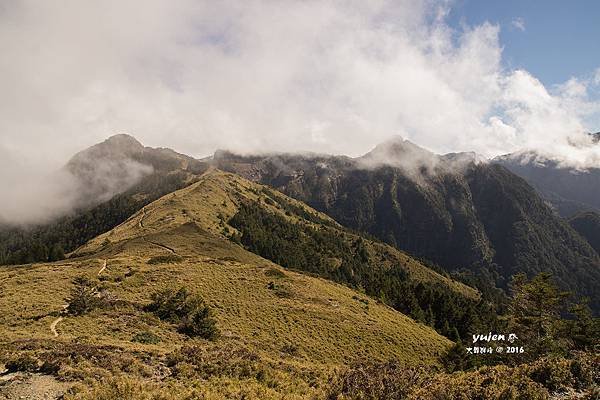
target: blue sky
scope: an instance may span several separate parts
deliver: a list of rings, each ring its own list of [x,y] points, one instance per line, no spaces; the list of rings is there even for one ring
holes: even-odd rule
[[[451,9],[448,20],[451,25],[459,29],[462,23],[472,26],[487,21],[500,26],[500,39],[504,48],[503,59],[505,66],[510,69],[525,69],[542,81],[547,86],[562,83],[573,77],[590,78],[600,66],[600,0],[546,0],[542,1],[522,0],[456,0]]]

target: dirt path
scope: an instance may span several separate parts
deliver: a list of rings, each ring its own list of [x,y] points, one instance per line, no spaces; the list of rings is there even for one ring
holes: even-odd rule
[[[152,244],[160,247],[172,253],[173,254],[177,254],[176,250],[170,247],[163,244],[145,239],[148,242]]]
[[[143,229],[144,228],[143,221],[146,216],[146,211],[145,207],[142,207],[142,215],[138,223],[138,226]]]
[[[50,327],[51,332],[53,333],[55,337],[58,337],[59,335],[56,329],[57,324],[63,320],[65,318],[61,316],[60,317],[53,321]]]
[[[51,331],[56,338],[57,336],[58,338],[59,334],[56,329],[56,326],[65,318],[63,317],[65,316],[61,315],[51,323],[50,328]],[[63,310],[60,312],[64,314],[69,306],[69,304],[65,304],[64,306],[63,304]]]
[[[57,325],[66,317],[64,315],[69,306],[69,304],[65,304],[64,306],[63,304],[63,310],[61,310],[61,315],[51,323],[50,328],[52,334],[56,337],[60,336],[59,335],[58,331],[56,329]],[[105,259],[104,258],[101,269],[98,271],[97,276],[101,276],[100,275],[107,267],[107,260]]]
[[[101,273],[106,269],[107,265],[107,260],[105,260],[107,259],[103,260],[103,264],[97,275],[100,276]]]

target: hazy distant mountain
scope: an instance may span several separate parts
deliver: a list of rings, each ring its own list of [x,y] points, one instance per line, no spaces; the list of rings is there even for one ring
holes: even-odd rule
[[[132,136],[124,134],[117,134],[102,142],[80,152],[71,158],[65,167],[81,183],[78,189],[81,195],[80,206],[94,205],[110,199],[114,196],[121,193],[142,182],[144,178],[160,176],[164,177],[170,174],[184,172],[194,174],[202,171],[206,168],[205,164],[191,157],[177,153],[170,149],[145,147]]]
[[[600,260],[594,250],[564,221],[553,212],[526,182],[500,165],[479,163],[474,155],[437,156],[407,141],[396,139],[378,146],[373,151],[357,159],[319,155],[278,154],[259,157],[244,157],[226,152],[216,152],[213,163],[219,168],[236,172],[251,179],[270,185],[326,213],[344,225],[368,233],[412,254],[434,261],[449,271],[465,268],[488,275],[489,279],[503,286],[512,274],[522,271],[532,275],[544,271],[552,272],[563,287],[593,297],[596,307],[600,306],[600,294],[597,290],[600,280]]]
[[[207,164],[168,149],[157,149],[145,147],[134,138],[128,135],[115,135],[100,143],[78,153],[63,168],[75,177],[75,185],[66,188],[77,192],[76,208],[70,213],[49,223],[34,226],[18,227],[8,225],[0,226],[0,263],[18,264],[36,261],[45,261],[60,258],[62,254],[73,250],[90,239],[114,227],[124,221],[143,206],[166,194],[191,184],[197,176],[208,168]]]
[[[549,202],[561,216],[568,217],[578,212],[587,210],[600,211],[600,166],[583,170],[561,166],[555,161],[549,160],[539,161],[536,154],[528,152],[526,153],[512,154],[496,158],[494,162],[503,166],[525,179],[538,190],[545,200]]]

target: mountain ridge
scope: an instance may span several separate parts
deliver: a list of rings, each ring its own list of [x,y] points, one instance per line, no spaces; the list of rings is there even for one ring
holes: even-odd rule
[[[531,276],[542,271],[552,271],[563,288],[593,298],[596,310],[600,305],[600,296],[594,288],[600,281],[600,262],[595,251],[564,221],[553,214],[527,182],[500,165],[468,162],[460,168],[449,169],[429,168],[408,170],[388,164],[366,169],[356,160],[345,157],[308,156],[285,154],[248,158],[223,152],[217,153],[213,161],[216,166],[273,187],[331,216],[345,226],[368,233],[409,253],[431,260],[449,271],[467,269],[484,277],[491,284],[506,287],[512,274],[523,270]],[[572,267],[584,273],[574,276],[571,272]],[[432,153],[419,151],[418,155],[433,157]],[[415,180],[414,171],[419,173]]]
[[[532,189],[521,179],[499,166],[471,161],[477,156],[466,154],[438,156],[400,138],[395,138],[375,151],[399,158],[415,159],[412,153],[417,152],[418,159],[434,160],[435,168],[417,168],[412,170],[387,164],[365,168],[362,157],[355,159],[343,156],[286,154],[242,156],[220,150],[209,160],[198,162],[198,171],[187,170],[168,191],[155,191],[155,196],[131,202],[127,212],[102,225],[104,231],[123,221],[150,201],[193,182],[209,166],[233,172],[254,181],[266,184],[327,214],[346,227],[369,234],[399,249],[434,262],[450,272],[470,276],[474,274],[492,286],[506,287],[511,274],[523,270],[531,275],[543,270],[553,271],[563,287],[584,295],[594,294],[593,286],[598,279],[597,254],[571,227],[551,214]],[[118,137],[112,141],[124,140],[135,152],[140,150],[140,143],[129,137]],[[134,190],[115,198],[139,199],[139,192]],[[460,168],[446,168],[457,159],[461,161]],[[165,165],[182,165],[177,157]],[[97,230],[87,234],[89,239],[102,231]],[[569,274],[570,265],[581,273]],[[156,182],[156,188],[162,188],[161,182]],[[499,210],[509,212],[505,216]]]
[[[263,193],[258,186],[234,175],[212,170],[202,175],[198,182],[164,196],[146,206],[122,224],[84,245],[69,260],[0,268],[0,361],[13,365],[11,360],[44,360],[43,373],[60,377],[67,387],[79,383],[76,393],[87,392],[92,384],[107,387],[107,378],[114,372],[121,378],[161,384],[176,398],[178,392],[194,397],[221,398],[226,394],[264,399],[313,398],[327,390],[331,375],[347,364],[366,359],[376,362],[400,362],[408,367],[428,366],[439,369],[440,359],[453,343],[429,327],[358,291],[322,278],[286,269],[247,250],[226,235],[227,220],[238,212],[233,200],[248,198],[273,213],[290,219],[290,228],[294,222],[317,225],[322,220],[332,227],[338,226],[330,218],[308,209],[300,210],[297,202]],[[221,333],[214,341],[188,336],[180,331],[175,324],[157,317],[147,308],[154,295],[172,287],[182,287],[201,296]],[[74,291],[81,282],[93,282],[97,297],[107,304],[81,313],[62,312],[66,300],[69,309]],[[202,376],[202,385],[190,392],[191,378]],[[108,398],[128,398],[128,392],[119,394]]]

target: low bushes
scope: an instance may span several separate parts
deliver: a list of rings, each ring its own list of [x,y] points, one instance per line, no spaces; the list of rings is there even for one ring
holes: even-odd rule
[[[68,313],[74,315],[83,315],[102,305],[96,286],[91,280],[85,277],[76,277],[73,282],[74,286],[71,290],[69,298],[67,298],[68,305],[67,310]]]
[[[227,348],[191,346],[185,346],[167,356],[167,366],[171,368],[175,376],[182,375],[186,377],[192,376],[202,379],[208,379],[216,377],[223,377],[241,379],[251,379],[249,378],[261,379],[270,374],[266,365],[259,355],[243,347],[229,346]]]
[[[175,254],[168,254],[170,255],[165,255],[157,256],[150,258],[147,263],[151,265],[162,264],[177,263],[182,261],[183,259],[182,257]]]
[[[159,336],[150,331],[142,331],[133,336],[132,340],[130,341],[145,344],[156,344],[160,342],[161,340]]]
[[[40,366],[40,361],[35,357],[31,355],[25,353],[14,357],[7,361],[5,367],[9,372],[34,372],[38,370]]]
[[[80,276],[73,280],[73,287],[71,288],[70,295],[66,300],[68,304],[66,311],[71,315],[77,316],[86,314],[98,308],[105,308],[112,307],[119,303],[119,300],[109,291],[101,288],[99,282],[90,279],[84,276]]]
[[[423,369],[408,369],[396,364],[365,364],[355,366],[338,375],[329,389],[326,400],[351,399],[426,399],[449,400],[476,399],[515,400],[519,399],[538,400],[548,399],[552,393],[559,393],[574,389],[593,396],[600,382],[600,356],[580,354],[571,359],[557,358],[545,358],[532,363],[512,367],[501,365],[490,367],[482,367],[474,371],[449,373],[440,373]]]
[[[161,319],[178,325],[178,331],[192,337],[199,337],[214,341],[219,335],[219,331],[216,325],[216,321],[212,317],[211,311],[200,295],[190,293],[186,288],[182,287],[178,289],[168,288],[152,294],[152,303],[146,307],[146,310],[151,312]]]

